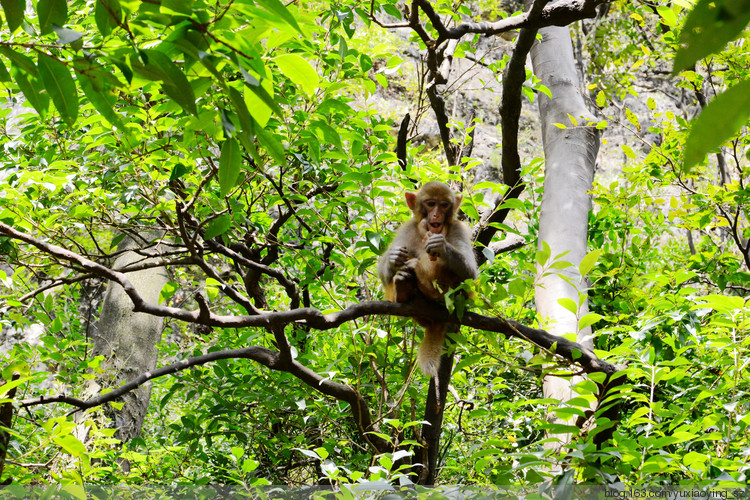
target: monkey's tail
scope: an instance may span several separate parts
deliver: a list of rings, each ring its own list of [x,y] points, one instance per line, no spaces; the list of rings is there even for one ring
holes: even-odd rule
[[[419,348],[417,358],[421,370],[425,375],[436,378],[440,364],[440,359],[443,351],[445,334],[447,330],[447,324],[431,322],[425,325],[425,331],[424,338]]]

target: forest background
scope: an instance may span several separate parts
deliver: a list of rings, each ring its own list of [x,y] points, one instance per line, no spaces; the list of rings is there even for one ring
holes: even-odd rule
[[[0,411],[0,480],[17,484],[330,484],[388,488],[395,484],[564,484],[745,486],[750,465],[748,296],[750,256],[747,177],[748,1],[534,1],[525,6],[511,2],[390,1],[112,0],[2,0],[0,212],[2,368]],[[374,271],[398,224],[409,217],[402,193],[439,178],[465,194],[460,214],[473,228],[481,276],[441,303],[385,303]],[[414,355],[422,330],[408,317],[422,315],[455,324],[436,381],[414,371]]]

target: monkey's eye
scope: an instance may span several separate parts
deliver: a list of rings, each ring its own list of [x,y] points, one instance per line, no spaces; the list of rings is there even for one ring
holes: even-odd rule
[[[433,208],[437,205],[437,202],[434,200],[426,200],[424,203],[424,205],[428,208],[432,209]]]
[[[451,203],[446,201],[443,201],[441,204],[441,208],[446,211],[450,209],[451,205]]]

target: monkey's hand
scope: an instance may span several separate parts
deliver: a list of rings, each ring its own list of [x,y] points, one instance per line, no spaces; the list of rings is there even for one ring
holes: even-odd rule
[[[418,263],[418,259],[414,258],[409,258],[403,265],[396,273],[394,277],[394,281],[407,281],[415,278],[416,274],[416,267]]]
[[[435,234],[430,234],[425,243],[425,251],[430,255],[432,260],[438,257],[445,257],[446,251],[446,240],[444,235],[440,233]]]
[[[405,264],[409,258],[409,254],[407,249],[404,245],[403,247],[391,248],[389,251],[388,259],[388,263],[392,271],[397,271],[401,269]]]

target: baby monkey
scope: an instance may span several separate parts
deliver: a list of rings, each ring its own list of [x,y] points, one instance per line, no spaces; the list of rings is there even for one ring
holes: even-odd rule
[[[406,203],[414,216],[399,228],[392,244],[380,259],[378,270],[379,276],[385,288],[386,299],[398,303],[411,301],[419,292],[430,300],[440,300],[446,291],[467,279],[476,278],[478,271],[471,240],[471,233],[468,226],[455,217],[463,196],[456,193],[446,184],[436,181],[426,183],[416,192],[405,192]],[[416,322],[425,328],[425,335],[418,352],[418,362],[424,374],[433,377],[437,375],[444,343],[447,324],[427,319],[415,318]]]

